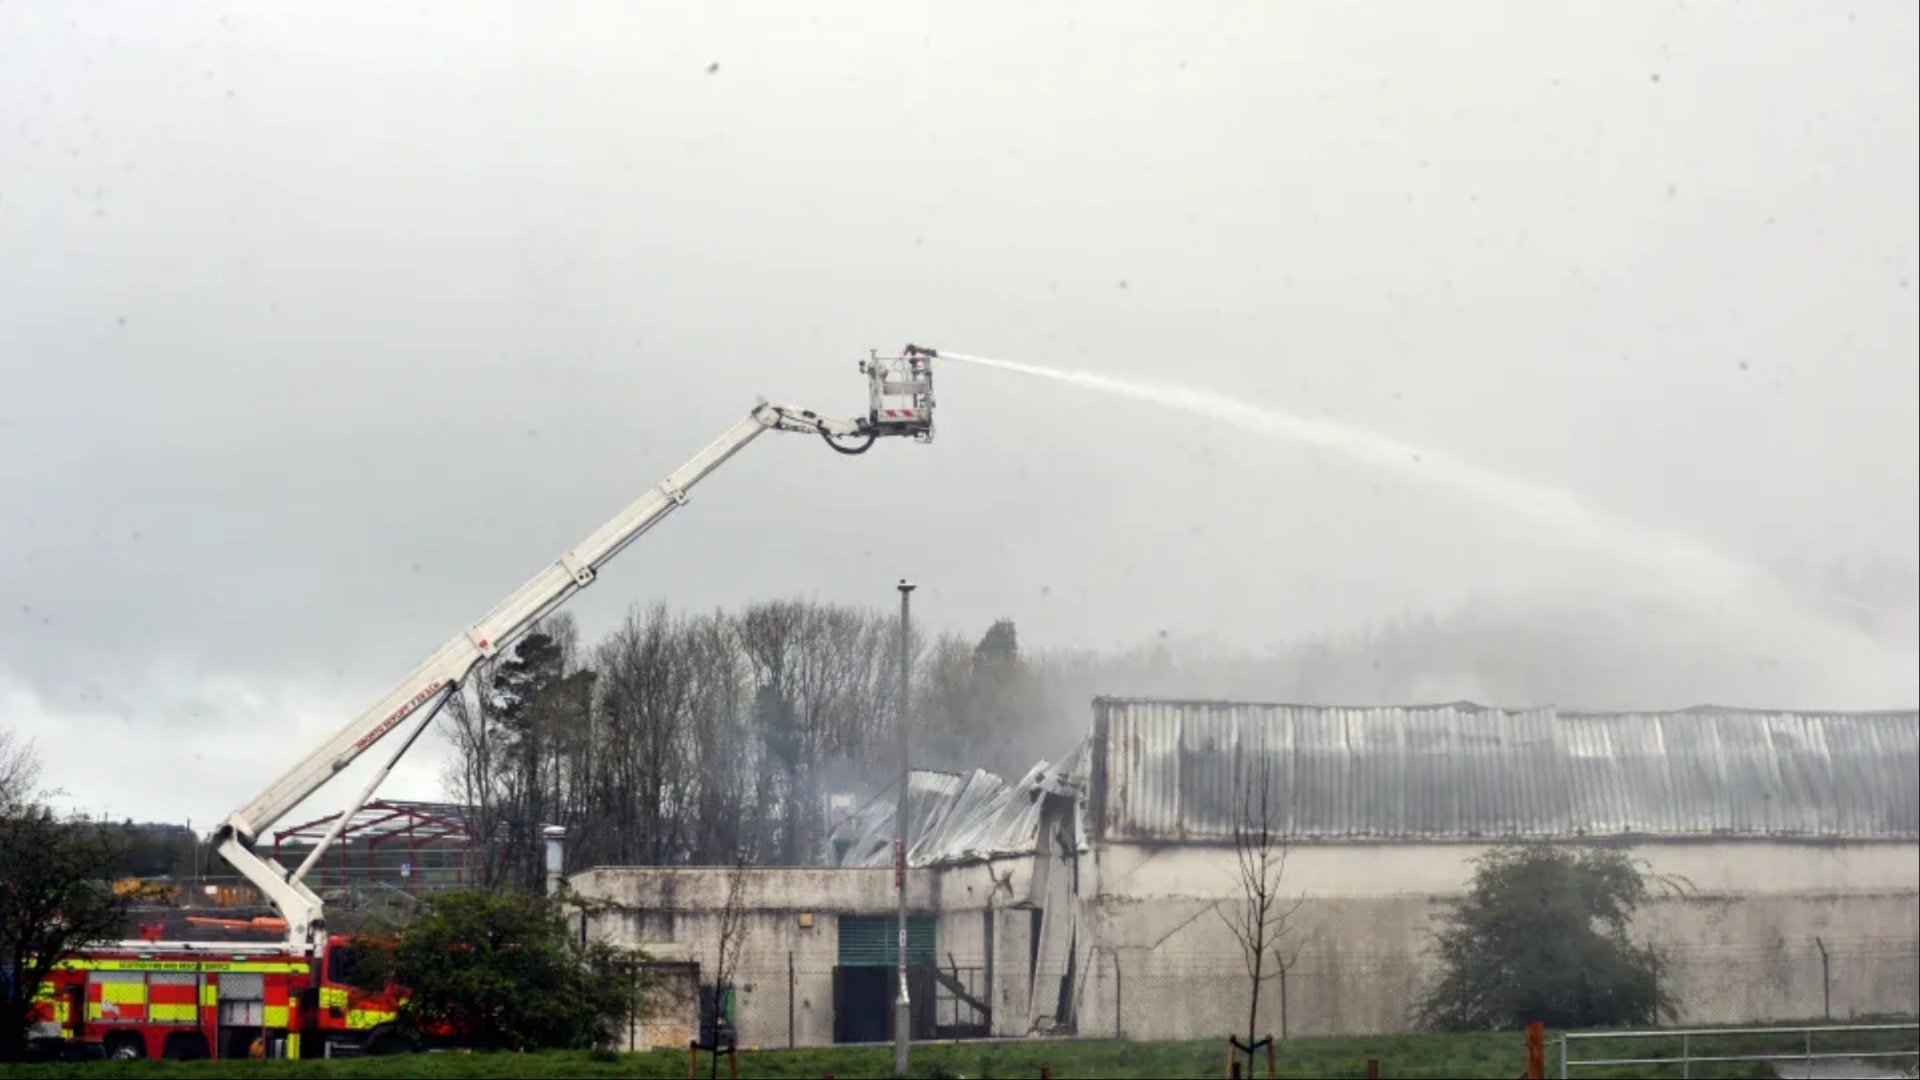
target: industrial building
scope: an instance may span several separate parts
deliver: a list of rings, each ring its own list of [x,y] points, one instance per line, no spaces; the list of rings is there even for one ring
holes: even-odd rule
[[[1249,984],[1242,948],[1221,916],[1243,900],[1233,836],[1252,774],[1274,780],[1268,822],[1287,850],[1279,891],[1290,918],[1266,965],[1259,1025],[1281,1036],[1405,1031],[1433,965],[1427,946],[1436,916],[1469,885],[1475,857],[1495,843],[1522,840],[1626,845],[1655,874],[1655,896],[1635,919],[1634,940],[1658,948],[1686,1023],[1739,1022],[1920,1013],[1920,717],[1913,711],[1835,714],[1704,708],[1657,714],[1604,714],[1470,705],[1365,708],[1100,699],[1085,742],[1011,783],[989,774],[914,773],[910,781],[909,944],[915,1037],[1076,1033],[1149,1038],[1205,1037],[1245,1026]],[[838,824],[819,868],[596,868],[572,877],[573,888],[615,908],[591,920],[591,933],[648,950],[665,989],[630,1035],[634,1045],[684,1045],[698,1020],[697,987],[712,982],[720,926],[731,911],[743,931],[729,973],[732,1018],[745,1045],[814,1045],[890,1038],[895,964],[894,792],[885,791]]]

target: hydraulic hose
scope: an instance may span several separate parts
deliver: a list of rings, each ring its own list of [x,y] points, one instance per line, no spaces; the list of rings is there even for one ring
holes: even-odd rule
[[[844,446],[832,435],[823,430],[821,436],[830,448],[839,453],[851,456],[865,453],[877,442],[878,434],[873,432],[868,432],[864,443],[855,448]]]

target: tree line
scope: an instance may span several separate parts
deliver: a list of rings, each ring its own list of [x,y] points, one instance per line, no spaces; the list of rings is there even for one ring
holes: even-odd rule
[[[450,797],[470,807],[475,832],[498,841],[504,853],[493,873],[529,884],[540,873],[540,828],[549,824],[567,827],[572,865],[801,864],[816,862],[826,840],[828,795],[879,783],[899,730],[898,675],[901,653],[898,617],[846,606],[786,601],[754,604],[737,613],[676,614],[659,605],[636,608],[602,640],[585,646],[570,615],[551,617],[476,672],[442,715],[453,749],[445,779]],[[1014,628],[1005,622],[970,649],[951,639],[909,641],[917,763],[923,766],[1003,765],[1029,749],[993,705],[1013,684],[1001,676],[1018,663]]]

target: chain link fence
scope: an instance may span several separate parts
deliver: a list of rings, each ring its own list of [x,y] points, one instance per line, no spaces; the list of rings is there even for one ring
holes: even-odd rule
[[[1243,956],[1122,948],[1091,950],[1074,957],[1069,978],[1019,965],[995,967],[987,958],[947,957],[938,968],[914,965],[908,972],[915,1040],[1063,1037],[1139,1040],[1210,1039],[1251,1032],[1280,1039],[1393,1034],[1411,1030],[1415,1009],[1433,974],[1429,955],[1381,951],[1302,959],[1281,970],[1267,969],[1255,1002]],[[1841,1022],[1920,1015],[1920,942],[1910,938],[1813,939],[1772,946],[1661,946],[1658,971],[1680,1010],[1674,1022],[1691,1026]],[[897,975],[893,967],[826,966],[790,961],[736,970],[722,1010],[739,1046],[765,1049],[884,1042],[892,1039]],[[714,1015],[711,974],[690,962],[649,966],[649,1008],[630,1023],[629,1047],[685,1047]]]
[[[1920,941],[1910,938],[1814,939],[1772,945],[1660,945],[1656,951],[1658,976],[1677,1007],[1676,1023],[1691,1025],[1833,1022],[1920,1014]],[[1241,956],[1165,956],[1153,951],[1118,949],[1100,955],[1083,983],[1077,1026],[1080,1033],[1139,1039],[1187,1038],[1208,1030],[1249,1030],[1252,982]],[[1409,1031],[1417,1006],[1435,974],[1430,955],[1383,952],[1301,960],[1279,972],[1267,966],[1251,1027],[1283,1038]]]
[[[1680,1024],[1719,1025],[1770,1022],[1840,1022],[1920,1015],[1920,941],[1910,938],[1815,938],[1769,946],[1662,946],[1661,981],[1680,1006]]]

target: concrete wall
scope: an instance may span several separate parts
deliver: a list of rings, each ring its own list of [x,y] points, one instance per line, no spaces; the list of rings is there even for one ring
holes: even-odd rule
[[[1072,1014],[1081,1034],[1160,1038],[1210,1036],[1247,1024],[1249,982],[1240,948],[1220,916],[1223,901],[1239,900],[1234,852],[1223,847],[1110,845],[1068,864],[1031,857],[909,874],[909,908],[935,917],[940,962],[989,976],[994,1034],[1017,1037],[1048,1026],[1065,961],[1048,961],[1038,942],[1051,883],[1077,870],[1079,896],[1052,894],[1055,907],[1073,913]],[[1640,914],[1633,935],[1670,951],[1667,977],[1688,1022],[1742,1022],[1920,1012],[1920,844],[1779,844],[1744,842],[1651,845],[1635,850],[1657,873],[1686,879],[1691,889],[1656,901]],[[1299,904],[1283,949],[1294,958],[1286,976],[1264,983],[1257,1028],[1294,1035],[1384,1033],[1404,1030],[1432,969],[1426,939],[1446,901],[1463,893],[1482,847],[1470,845],[1299,846],[1290,853],[1282,893]],[[890,870],[775,869],[745,871],[744,901],[749,927],[738,968],[740,1036],[747,1045],[779,1046],[796,1045],[830,1044],[839,915],[892,915],[896,904]],[[729,872],[723,869],[606,869],[574,877],[574,888],[627,909],[596,922],[593,932],[618,944],[643,946],[658,959],[698,962],[710,979]],[[675,1025],[655,1022],[649,1030],[675,1032]]]
[[[1727,1022],[1920,1011],[1916,942],[1920,940],[1920,845],[1656,844],[1634,850],[1655,872],[1687,879],[1692,891],[1658,900],[1640,913],[1633,933],[1672,952],[1667,974],[1687,1022]],[[1282,893],[1298,905],[1284,949],[1298,956],[1285,978],[1285,1002],[1279,978],[1263,985],[1259,1028],[1299,1035],[1404,1031],[1433,967],[1423,949],[1446,900],[1464,892],[1481,847],[1465,845],[1299,846],[1290,853]],[[1234,853],[1228,848],[1112,845],[1095,854],[1081,900],[1090,956],[1076,1011],[1081,1032],[1167,1037],[1218,1033],[1227,1017],[1237,1028],[1246,1025],[1250,983],[1239,944],[1225,925],[1218,901],[1240,899]]]
[[[746,929],[734,975],[738,997],[738,1033],[744,1045],[823,1045],[833,1042],[833,971],[839,955],[838,919],[844,915],[891,916],[898,910],[891,869],[776,869],[743,870],[741,903]],[[942,964],[966,969],[985,986],[987,971],[1011,973],[996,981],[996,1021],[1003,1006],[1010,1015],[1026,1008],[1025,982],[1011,974],[1026,972],[1028,911],[988,912],[988,908],[1026,900],[1032,860],[1021,858],[943,870],[914,870],[908,875],[909,912],[936,917],[936,947]],[[613,903],[621,909],[592,919],[589,934],[620,946],[644,948],[656,962],[698,964],[702,983],[712,979],[731,872],[724,868],[601,868],[575,875],[569,884],[585,897]],[[682,1027],[653,1016],[634,1027],[633,1044],[645,1044],[647,1032],[679,1032]],[[684,1012],[688,1006],[680,995],[665,996],[661,1007]],[[995,1025],[1026,1027],[1025,1017]]]

